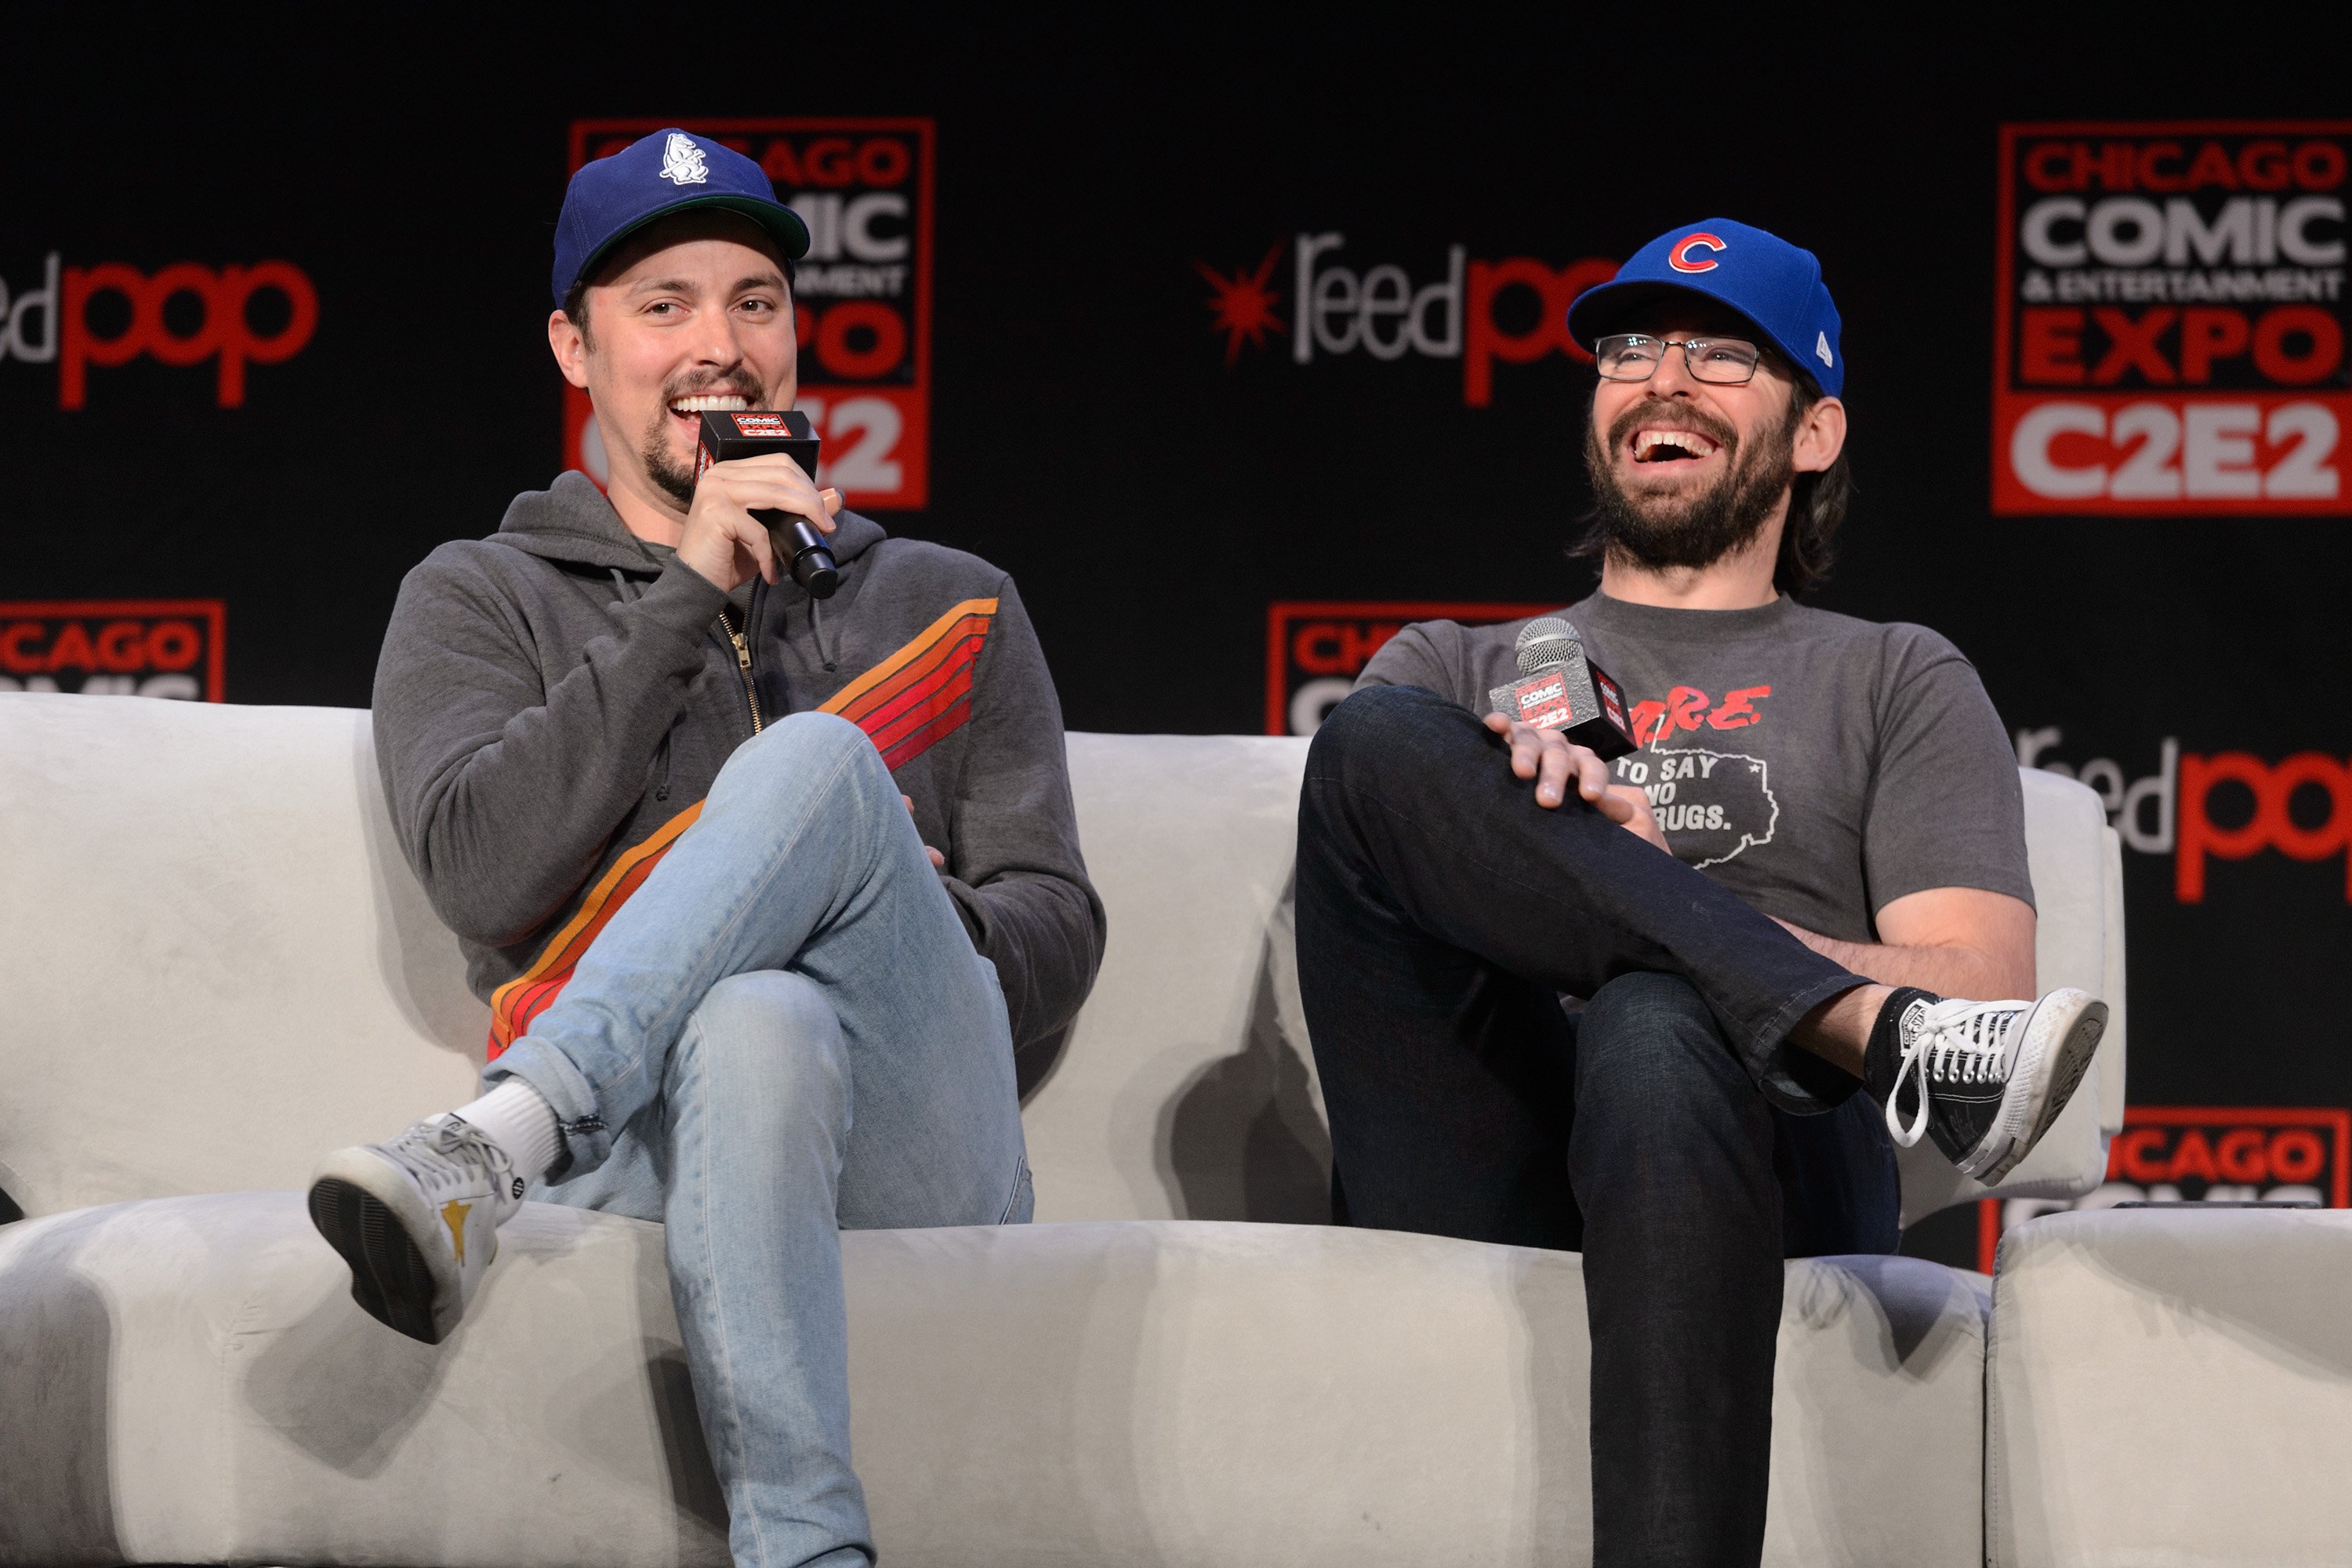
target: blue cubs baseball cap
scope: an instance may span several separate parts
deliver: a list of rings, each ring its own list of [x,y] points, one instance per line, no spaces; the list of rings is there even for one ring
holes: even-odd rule
[[[572,177],[557,224],[552,281],[554,298],[559,308],[573,285],[615,246],[656,219],[685,210],[717,207],[741,213],[768,232],[786,259],[799,259],[809,250],[810,236],[800,216],[776,199],[772,184],[759,164],[740,153],[673,127],[653,132],[617,153],[586,163]]]
[[[1789,361],[1810,374],[1825,395],[1840,396],[1843,375],[1839,318],[1813,254],[1761,229],[1720,217],[1672,229],[1643,247],[1624,263],[1612,280],[1583,291],[1570,306],[1566,322],[1572,339],[1589,348],[1598,337],[1616,329],[1629,310],[1672,293],[1696,294],[1721,303],[1750,321]]]

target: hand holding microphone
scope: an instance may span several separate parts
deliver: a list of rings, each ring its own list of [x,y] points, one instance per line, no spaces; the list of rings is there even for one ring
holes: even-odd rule
[[[1517,778],[1535,781],[1537,804],[1549,810],[1563,803],[1570,788],[1603,816],[1663,850],[1668,847],[1643,791],[1633,786],[1610,784],[1607,761],[1636,749],[1620,688],[1585,656],[1573,626],[1556,617],[1543,617],[1524,627],[1517,644],[1520,679],[1489,691],[1492,710],[1484,722],[1509,742],[1512,771]]]
[[[704,412],[698,445],[696,493],[678,549],[681,560],[722,588],[731,590],[754,574],[773,585],[787,573],[814,598],[829,597],[838,584],[838,570],[826,542],[843,503],[838,489],[814,488],[819,445],[803,414],[786,412]]]

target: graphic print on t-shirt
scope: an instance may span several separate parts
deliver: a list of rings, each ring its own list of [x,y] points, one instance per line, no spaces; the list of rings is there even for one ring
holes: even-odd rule
[[[1643,787],[1675,856],[1698,870],[1719,865],[1759,845],[1770,843],[1780,814],[1766,759],[1757,755],[1703,747],[1667,747],[1658,743],[1680,732],[1741,730],[1761,722],[1765,712],[1756,705],[1772,694],[1769,684],[1733,689],[1718,701],[1702,689],[1676,684],[1664,700],[1644,700],[1633,709],[1633,731],[1644,749],[1614,762],[1616,781]]]
[[[1769,785],[1768,762],[1755,755],[1688,748],[1645,751],[1616,761],[1618,778],[1642,786],[1676,858],[1700,870],[1723,863],[1754,846],[1771,842],[1780,807]]]

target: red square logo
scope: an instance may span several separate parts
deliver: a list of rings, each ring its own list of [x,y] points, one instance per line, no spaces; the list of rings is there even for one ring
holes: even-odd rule
[[[225,603],[218,600],[124,601],[89,600],[0,603],[0,690],[139,696],[225,701]]]
[[[2352,515],[2339,441],[2352,413],[2352,297],[2346,294],[2347,166],[2352,166],[2352,122],[2017,123],[2000,130],[1992,470],[1992,510],[2002,515]]]

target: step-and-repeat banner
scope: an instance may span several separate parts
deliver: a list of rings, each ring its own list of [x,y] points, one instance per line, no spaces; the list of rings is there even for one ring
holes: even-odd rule
[[[1259,124],[1206,128],[1102,98],[995,101],[980,89],[874,91],[858,112],[746,114],[739,94],[699,119],[676,94],[578,120],[545,94],[497,106],[457,139],[335,125],[257,163],[238,125],[196,126],[133,172],[123,143],[77,148],[78,180],[31,163],[0,176],[15,221],[0,237],[0,689],[204,700],[360,703],[399,575],[441,539],[489,532],[512,493],[605,461],[583,397],[562,387],[543,347],[548,235],[572,170],[662,124],[679,123],[758,160],[814,237],[796,289],[802,403],[825,438],[826,478],[894,529],[977,550],[1013,570],[1043,632],[1074,728],[1310,732],[1386,637],[1414,618],[1508,619],[1580,597],[1591,575],[1563,553],[1586,500],[1579,445],[1591,361],[1562,324],[1566,303],[1655,231],[1718,213],[1772,227],[1819,251],[1846,321],[1857,500],[1825,606],[1938,626],[1979,663],[2024,763],[2074,776],[2097,793],[2126,847],[2133,1110],[2095,1203],[2286,1198],[2346,1205],[2352,1029],[2333,991],[2352,932],[2352,717],[2342,645],[2352,504],[2346,279],[2352,123],[2174,120],[1951,123],[1826,191],[1797,123],[1707,180],[1668,178],[1688,153],[1662,146],[1652,173],[1566,154],[1606,123],[1601,102],[1527,109],[1510,136],[1423,103],[1402,129],[1370,109],[1300,104]],[[1967,1260],[2043,1203],[1946,1217],[1926,1249]],[[1726,694],[1641,692],[1650,736],[1697,726]]]

